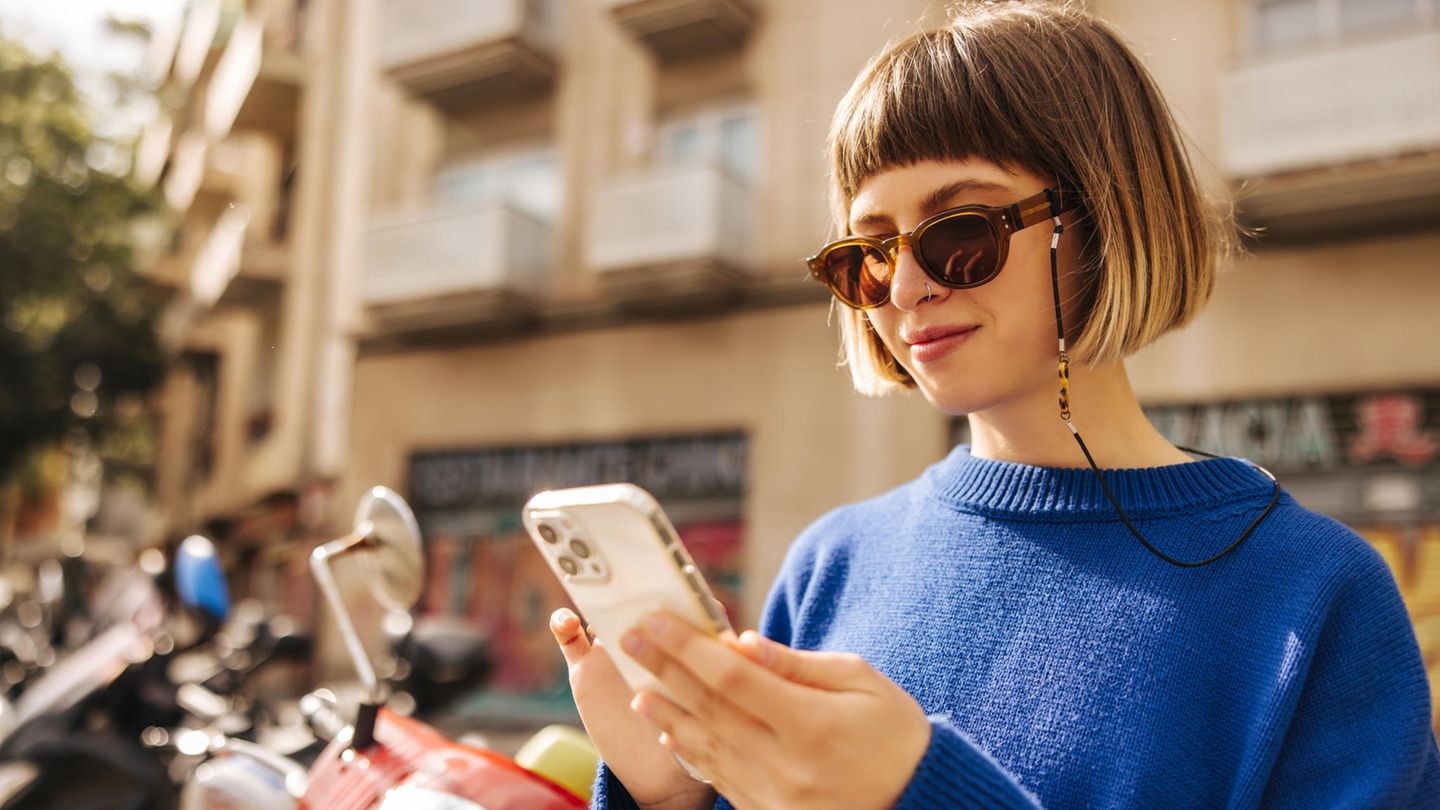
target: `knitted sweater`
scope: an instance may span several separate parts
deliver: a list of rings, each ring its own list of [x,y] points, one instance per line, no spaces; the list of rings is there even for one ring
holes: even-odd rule
[[[1336,521],[1304,509],[1287,492],[1249,538],[1222,560],[1196,569],[1172,566],[1145,550],[1125,528],[1090,470],[1036,467],[976,458],[963,445],[912,482],[870,501],[841,508],[818,520],[793,545],[767,600],[760,631],[797,649],[856,652],[913,695],[930,717],[933,736],[896,807],[906,810],[943,807],[1161,807],[1440,808],[1440,756],[1432,730],[1429,689],[1416,640],[1395,582],[1383,560],[1364,540]],[[1105,471],[1116,496],[1145,538],[1174,558],[1200,560],[1229,545],[1270,501],[1274,485],[1246,462],[1228,457],[1155,468]],[[602,764],[592,807],[634,807],[622,784]]]

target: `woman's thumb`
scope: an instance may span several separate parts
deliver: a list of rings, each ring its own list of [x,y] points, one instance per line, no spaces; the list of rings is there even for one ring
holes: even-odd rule
[[[578,616],[572,611],[566,608],[559,608],[550,617],[550,628],[568,664],[578,663],[590,650],[590,639]]]

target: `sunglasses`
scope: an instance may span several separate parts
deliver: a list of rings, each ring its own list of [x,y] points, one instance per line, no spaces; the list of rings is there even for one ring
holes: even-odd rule
[[[900,246],[910,246],[916,261],[929,279],[952,290],[979,287],[995,278],[1005,262],[1010,235],[1077,206],[1079,196],[1073,191],[1047,189],[1007,206],[963,206],[940,212],[920,223],[913,231],[882,240],[863,236],[851,236],[826,244],[816,255],[806,260],[812,275],[827,286],[844,305],[861,310],[876,308],[888,302]],[[1051,193],[1059,203],[1052,208]]]

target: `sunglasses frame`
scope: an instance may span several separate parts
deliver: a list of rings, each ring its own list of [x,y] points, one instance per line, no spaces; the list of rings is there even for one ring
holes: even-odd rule
[[[949,289],[967,289],[984,285],[997,277],[1007,258],[1009,239],[1014,233],[1051,218],[1057,213],[1071,210],[1079,204],[1078,194],[1071,190],[1048,188],[1009,205],[1001,206],[966,205],[942,211],[924,220],[911,231],[885,239],[854,235],[826,244],[813,256],[806,259],[811,275],[826,286],[840,302],[853,309],[864,310],[877,308],[889,302],[891,285],[887,283],[884,297],[875,303],[862,305],[850,301],[840,294],[825,271],[826,258],[837,249],[856,246],[875,248],[885,257],[892,280],[897,269],[898,249],[902,246],[910,246],[916,262],[928,278]],[[918,247],[925,232],[939,223],[963,217],[978,217],[985,220],[996,242],[996,269],[990,276],[982,281],[958,284],[948,283],[929,267]],[[1052,211],[1051,192],[1059,199],[1058,211]]]

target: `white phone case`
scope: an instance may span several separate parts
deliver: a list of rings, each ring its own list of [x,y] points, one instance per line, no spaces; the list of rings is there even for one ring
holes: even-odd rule
[[[730,629],[730,624],[657,501],[647,491],[628,483],[541,492],[530,499],[523,511],[524,526],[588,624],[608,652],[632,689],[651,687],[666,692],[650,673],[619,649],[620,636],[648,613],[663,609],[672,612],[704,632],[714,634]],[[548,539],[543,527],[550,527],[555,539]]]
[[[669,691],[619,647],[620,636],[649,612],[665,609],[712,635],[730,629],[729,622],[657,501],[646,491],[628,483],[541,492],[530,499],[521,513],[525,528],[592,630],[612,658],[631,689],[649,687],[669,696]],[[695,779],[708,782],[704,775],[681,757],[675,759]],[[577,549],[572,542],[578,539],[585,547]]]

